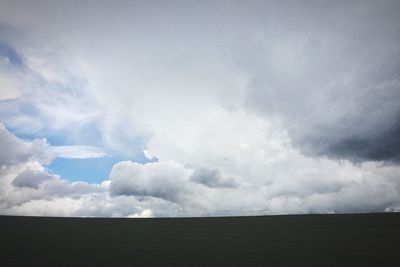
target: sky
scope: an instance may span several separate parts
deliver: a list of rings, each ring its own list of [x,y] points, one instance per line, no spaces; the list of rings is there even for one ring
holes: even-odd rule
[[[0,0],[0,215],[123,217],[229,216],[279,214],[387,212],[400,211],[400,19],[400,1],[95,1]]]

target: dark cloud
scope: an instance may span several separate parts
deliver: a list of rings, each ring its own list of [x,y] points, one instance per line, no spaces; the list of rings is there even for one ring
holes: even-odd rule
[[[324,144],[316,144],[316,140],[308,140],[300,146],[304,148],[307,144],[308,147],[303,150],[309,151],[318,146],[320,148],[317,154],[320,155],[325,155],[339,159],[345,158],[357,163],[363,161],[385,161],[389,163],[400,163],[400,128],[398,125],[396,128],[385,131],[384,130],[380,131],[374,136],[352,136],[344,137],[338,140],[333,140],[328,138],[324,140],[322,136],[319,142]]]
[[[8,37],[0,30],[1,39],[5,45],[0,52],[0,69],[20,94],[5,97],[0,107],[1,121],[19,133],[50,135],[68,131],[72,144],[82,139],[81,131],[94,128],[87,123],[100,110],[98,120],[102,144],[125,151],[146,147],[160,158],[159,162],[150,163],[120,162],[115,165],[109,179],[100,185],[69,181],[43,171],[48,149],[45,140],[24,141],[0,127],[0,214],[92,216],[138,216],[147,210],[157,216],[230,215],[284,213],[386,211],[400,211],[399,165],[374,163],[354,164],[321,158],[349,159],[354,162],[373,161],[398,162],[400,44],[399,1],[320,1],[310,4],[276,1],[193,3],[174,5],[132,4],[128,1],[125,5],[39,1],[7,1],[0,9],[0,18],[30,33],[27,42],[13,39],[14,30],[10,28]],[[18,62],[27,64],[23,72],[17,68]],[[293,149],[292,144],[303,153],[313,157],[306,157]],[[193,172],[192,166],[207,166]]]
[[[171,162],[157,162],[144,164],[128,161],[124,161],[114,165],[110,177],[110,193],[114,196],[126,196],[153,197],[175,202],[180,202],[187,193],[187,183],[186,178],[187,174],[185,169],[179,164]]]
[[[211,188],[230,188],[237,187],[237,185],[234,179],[232,178],[223,178],[218,170],[213,169],[201,168],[197,168],[190,177],[189,176],[190,181],[198,183]]]
[[[348,159],[354,162],[373,161],[400,162],[400,71],[398,77],[389,80],[385,80],[386,77],[374,77],[370,78],[366,76],[358,78],[369,82],[369,89],[365,90],[361,89],[362,84],[356,84],[360,87],[352,88],[356,93],[352,96],[343,96],[343,99],[322,108],[319,114],[315,114],[311,119],[292,128],[289,132],[293,139],[295,144],[307,154],[324,155],[338,159]],[[388,69],[388,73],[394,75],[396,71]],[[330,114],[337,113],[336,117]]]
[[[298,9],[297,17],[291,18],[279,25],[280,34],[274,36],[275,30],[269,30],[265,33],[268,43],[262,46],[251,44],[245,48],[258,50],[258,56],[247,58],[246,69],[253,75],[247,86],[247,104],[248,108],[263,116],[280,121],[288,131],[294,145],[305,154],[313,156],[326,156],[337,159],[346,159],[356,162],[371,161],[400,162],[400,45],[400,20],[398,14],[400,10],[400,2],[388,2],[383,3],[349,3],[345,8],[340,5],[329,8],[320,8],[325,15],[318,23],[312,24],[316,16],[309,16],[312,10]],[[294,20],[298,21],[298,26],[294,25]]]
[[[38,189],[41,183],[47,180],[54,179],[54,177],[49,174],[45,172],[41,172],[30,170],[26,170],[17,175],[18,176],[12,181],[12,185],[19,187],[25,187]]]

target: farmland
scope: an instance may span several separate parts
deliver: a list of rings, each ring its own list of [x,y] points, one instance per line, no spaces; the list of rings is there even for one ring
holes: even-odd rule
[[[139,266],[148,265],[171,266],[331,266],[400,266],[399,254],[400,250],[400,214],[390,213],[381,214],[303,215],[196,218],[159,218],[143,219],[27,217],[0,216],[0,266],[20,265],[51,266],[74,266],[78,265],[95,266]]]

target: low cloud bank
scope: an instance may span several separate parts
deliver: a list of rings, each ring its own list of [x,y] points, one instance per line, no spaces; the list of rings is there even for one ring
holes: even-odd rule
[[[203,167],[189,167],[173,161],[157,162],[142,164],[126,161],[115,164],[108,180],[100,184],[91,184],[84,182],[71,182],[47,171],[43,162],[49,163],[49,157],[43,157],[51,147],[42,139],[40,149],[31,149],[38,141],[21,141],[4,127],[0,127],[0,141],[5,149],[2,155],[0,178],[0,214],[63,216],[107,216],[122,217],[242,215],[304,213],[395,211],[400,210],[400,188],[399,169],[395,166],[379,166],[373,163],[357,166],[350,163],[339,163],[325,159],[318,161],[296,154],[297,158],[303,160],[304,167],[294,172],[275,174],[280,176],[261,183],[250,183],[243,179],[228,178],[222,171]]]

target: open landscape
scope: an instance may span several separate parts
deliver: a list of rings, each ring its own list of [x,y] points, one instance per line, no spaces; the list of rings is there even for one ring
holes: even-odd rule
[[[0,267],[15,266],[272,266],[400,266],[400,0],[297,1],[265,0],[219,0],[213,1],[179,0],[130,0],[104,1],[82,0],[0,0]]]
[[[389,213],[383,214],[313,215],[296,215],[274,216],[194,218],[151,218],[147,219],[99,218],[65,218],[0,216],[0,266],[19,265],[54,266],[65,265],[73,266],[80,265],[103,266],[139,266],[148,265],[171,266],[336,266],[399,266],[398,253],[400,249],[400,214]]]

